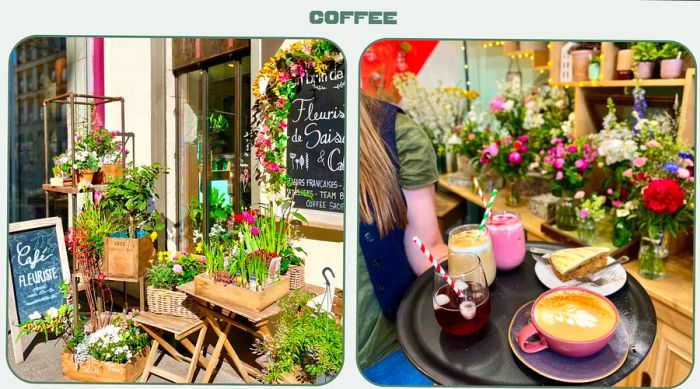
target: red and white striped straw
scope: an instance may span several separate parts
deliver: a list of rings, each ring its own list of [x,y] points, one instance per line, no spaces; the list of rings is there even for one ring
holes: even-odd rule
[[[454,282],[440,265],[427,248],[420,240],[418,237],[413,237],[413,242],[426,257],[430,261],[432,265],[436,270],[450,286],[459,297],[463,297],[462,291],[458,289]]]
[[[483,192],[477,177],[474,177],[473,179],[475,187],[480,198],[483,206],[485,208],[487,205],[487,200],[486,200]]]

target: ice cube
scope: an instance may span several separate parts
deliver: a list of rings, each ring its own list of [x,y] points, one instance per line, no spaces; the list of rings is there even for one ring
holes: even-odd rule
[[[460,312],[463,317],[468,320],[470,320],[474,318],[476,314],[476,306],[474,302],[472,301],[465,301],[460,304]]]
[[[463,281],[456,281],[455,283],[455,287],[459,290],[463,292],[467,290],[469,286],[468,285],[468,284]]]
[[[434,309],[436,310],[450,302],[450,297],[444,294],[439,294],[435,296],[434,301]]]

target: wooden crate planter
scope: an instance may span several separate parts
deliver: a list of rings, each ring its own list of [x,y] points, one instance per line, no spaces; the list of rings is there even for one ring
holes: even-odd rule
[[[136,279],[144,275],[148,266],[148,261],[155,256],[155,249],[150,238],[147,234],[137,239],[112,237],[104,237],[104,255],[102,269],[107,277],[130,279]]]
[[[289,293],[290,287],[289,277],[285,276],[280,276],[279,281],[268,285],[260,292],[233,285],[226,285],[215,281],[205,274],[195,276],[194,283],[195,294],[203,298],[222,303],[224,305],[235,305],[255,311],[260,312],[277,301],[284,296]]]
[[[62,352],[61,361],[63,375],[67,378],[79,381],[86,382],[117,383],[130,383],[136,381],[141,375],[144,369],[150,347],[146,347],[142,352],[131,359],[128,363],[122,364],[111,362],[104,362],[89,358],[84,362],[76,366],[73,360],[73,354]]]

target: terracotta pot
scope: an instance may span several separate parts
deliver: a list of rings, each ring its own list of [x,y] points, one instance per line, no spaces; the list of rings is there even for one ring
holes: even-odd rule
[[[123,176],[123,168],[122,164],[104,164],[100,169],[102,176],[102,183],[107,183],[111,182],[115,178]]]
[[[617,62],[616,69],[618,72],[623,71],[629,71],[632,69],[633,63],[634,54],[633,50],[629,49],[619,50],[617,56]]]
[[[637,78],[642,79],[649,79],[653,78],[655,66],[655,63],[650,61],[645,61],[637,63]]]
[[[572,62],[572,81],[588,81],[588,67],[592,54],[592,50],[576,50],[571,52]]]
[[[683,61],[682,59],[665,59],[661,61],[661,68],[660,73],[662,79],[668,79],[681,78],[682,75]]]
[[[93,180],[94,176],[94,172],[91,170],[82,170],[78,172],[78,183],[82,183],[83,182],[89,184],[91,184]]]

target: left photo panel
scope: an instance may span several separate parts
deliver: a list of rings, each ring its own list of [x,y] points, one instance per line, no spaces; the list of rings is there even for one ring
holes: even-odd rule
[[[323,384],[333,379],[343,366],[343,332],[346,64],[343,53],[333,42],[324,39],[159,37],[155,38],[32,36],[18,43],[9,57],[8,190],[7,364],[16,376],[25,382],[295,384]]]

